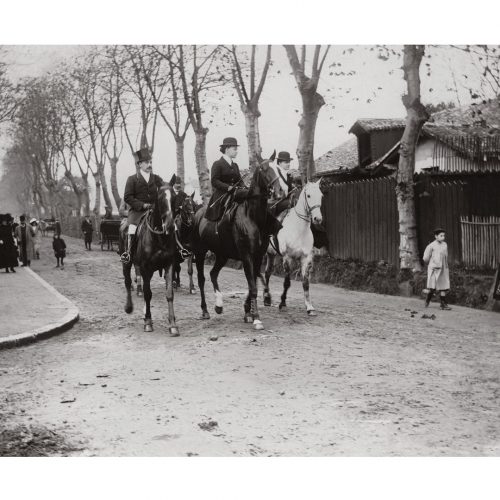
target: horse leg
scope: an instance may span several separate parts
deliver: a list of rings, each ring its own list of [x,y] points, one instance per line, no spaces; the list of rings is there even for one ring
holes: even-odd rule
[[[172,285],[175,289],[176,288],[180,287],[180,271],[181,267],[179,259],[177,255],[176,254],[173,266],[173,270]]]
[[[271,306],[272,301],[271,296],[269,289],[269,285],[270,277],[273,271],[275,258],[275,255],[267,252],[267,256],[265,274],[264,288],[263,297],[265,306]]]
[[[216,305],[215,306],[215,312],[220,315],[223,311],[223,297],[222,293],[219,288],[218,281],[217,279],[221,269],[223,268],[226,263],[228,259],[227,258],[216,255],[216,260],[214,265],[210,273],[211,280],[214,288]]]
[[[131,276],[131,268],[132,266],[130,262],[129,264],[122,264],[122,268],[125,284],[127,296],[126,297],[125,312],[128,314],[132,313],[133,309],[133,304],[131,296],[132,281]]]
[[[136,265],[135,269],[136,277],[137,288],[136,292],[137,296],[141,297],[143,294],[142,278],[140,272],[140,271]]]
[[[189,293],[192,294],[194,293],[195,289],[193,281],[193,255],[189,255],[187,262],[189,279]]]
[[[208,312],[205,297],[205,292],[204,287],[205,283],[204,268],[204,264],[206,252],[202,253],[198,253],[195,258],[197,270],[198,281],[198,285],[200,290],[202,315],[200,319],[210,319],[210,316]]]
[[[303,286],[305,303],[307,312],[309,316],[316,316],[316,313],[310,299],[309,289],[310,275],[312,267],[312,253],[310,255],[302,258],[301,261],[302,283]]]
[[[249,290],[249,294],[246,300],[250,299],[250,313],[253,319],[254,329],[258,330],[262,330],[264,328],[261,320],[259,314],[257,306],[257,287],[255,271],[255,262],[252,262],[250,256],[246,256],[243,260],[243,265],[245,273],[247,280]]]
[[[250,293],[248,293],[244,304],[244,313],[245,311],[244,318],[244,322],[247,323],[253,322],[253,318],[251,312],[251,300]]]
[[[283,292],[281,296],[281,301],[279,305],[279,311],[286,309],[286,304],[287,292],[290,287],[291,283],[290,276],[291,271],[290,266],[290,262],[287,257],[283,257],[283,265],[285,273],[283,288]]]
[[[152,293],[150,285],[151,277],[152,277],[151,273],[147,273],[147,274],[143,276],[143,280],[144,284],[143,283],[145,305],[144,328],[144,332],[153,332],[153,326],[151,314],[150,304],[152,296]]]
[[[166,293],[166,297],[168,306],[168,311],[169,331],[171,337],[175,337],[179,336],[179,330],[176,324],[175,314],[174,309],[174,300],[173,277],[173,263],[171,263],[165,270]]]

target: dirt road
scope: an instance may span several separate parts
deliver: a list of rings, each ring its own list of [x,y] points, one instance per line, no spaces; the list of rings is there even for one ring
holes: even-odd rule
[[[489,455],[500,455],[500,315],[456,306],[449,312],[440,312],[436,303],[426,312],[419,300],[347,291],[326,285],[311,285],[311,296],[319,316],[310,319],[305,313],[300,283],[292,282],[287,312],[261,307],[265,330],[257,332],[243,322],[244,272],[226,269],[221,272],[221,287],[224,293],[224,315],[213,313],[214,297],[208,280],[207,287],[211,320],[200,321],[199,295],[189,295],[186,290],[187,276],[183,268],[183,285],[174,300],[181,336],[172,339],[165,333],[166,306],[163,281],[158,276],[153,283],[153,316],[155,332],[147,334],[142,331],[142,299],[135,298],[136,309],[131,316],[123,313],[124,289],[117,253],[83,250],[83,242],[67,237],[68,255],[65,270],[55,270],[47,237],[43,244],[42,260],[34,262],[32,268],[80,307],[80,321],[67,333],[32,345],[0,352],[0,418],[4,429],[36,427],[65,440],[66,448],[54,444],[54,452],[74,455],[207,456]],[[281,292],[281,278],[273,278],[271,291],[276,302]],[[437,315],[435,320],[420,318],[424,312]],[[30,307],[19,298],[20,309]]]

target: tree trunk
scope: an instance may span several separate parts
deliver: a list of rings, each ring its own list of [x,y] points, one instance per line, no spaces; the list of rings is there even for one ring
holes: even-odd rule
[[[245,118],[246,133],[248,146],[249,162],[249,168],[253,174],[262,161],[262,150],[260,141],[259,124],[259,117],[262,115],[258,109],[253,109],[249,106],[242,106],[242,110],[244,114]]]
[[[95,200],[93,212],[97,218],[100,215],[101,201],[101,185],[99,172],[93,173],[93,174],[95,185]]]
[[[184,150],[184,138],[175,138],[176,144],[177,174],[181,179],[181,187],[184,191],[185,181],[185,173]]]
[[[299,137],[297,149],[297,156],[300,170],[303,182],[312,179],[315,172],[314,155],[314,148],[315,130],[318,116],[321,108],[325,103],[324,98],[315,91],[303,90],[301,93],[303,110],[301,119],[299,122]]]
[[[93,175],[95,183],[95,202],[93,211],[95,216],[96,226],[96,232],[101,239],[100,230],[100,225],[101,217],[100,213],[101,199],[101,188],[100,175],[98,170]]]
[[[200,188],[200,194],[204,204],[208,204],[211,194],[211,190],[210,177],[207,163],[206,150],[206,136],[208,132],[208,129],[203,127],[197,127],[195,130],[196,143],[195,148],[195,156]]]
[[[117,207],[119,208],[121,204],[121,199],[118,188],[117,183],[117,168],[118,158],[115,157],[110,159],[111,175],[110,179],[111,185],[111,189],[114,200]]]
[[[83,203],[84,215],[90,214],[90,192],[88,180],[88,174],[84,174],[86,175],[82,175],[82,179],[83,183],[84,186],[82,195],[83,199]]]
[[[112,209],[112,204],[111,197],[110,197],[107,185],[107,181],[105,177],[104,169],[104,165],[98,165],[97,167],[99,175],[104,199],[106,206],[110,208],[111,211]],[[118,207],[116,208],[119,208],[119,204]]]
[[[424,53],[424,46],[404,45],[404,61],[403,65],[404,77],[407,83],[407,93],[402,99],[407,111],[406,124],[401,141],[399,163],[396,178],[396,192],[399,217],[400,246],[399,253],[401,270],[421,271],[422,267],[420,261],[418,249],[417,229],[413,178],[415,167],[415,151],[420,132],[424,123],[428,118],[428,114],[420,101],[420,82],[419,71],[420,63]]]

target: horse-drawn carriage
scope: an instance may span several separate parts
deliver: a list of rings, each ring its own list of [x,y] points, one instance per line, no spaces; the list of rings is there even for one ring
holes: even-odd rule
[[[111,218],[113,219],[102,219],[99,230],[100,234],[100,238],[101,250],[104,251],[104,245],[107,244],[107,250],[113,250],[113,243],[119,244],[119,232],[121,223],[121,219]]]

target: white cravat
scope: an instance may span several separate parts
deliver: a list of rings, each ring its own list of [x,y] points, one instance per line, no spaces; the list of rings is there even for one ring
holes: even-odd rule
[[[145,172],[141,170],[140,171],[141,175],[142,175],[146,182],[147,183],[149,183],[151,173],[149,172]]]
[[[222,155],[225,160],[226,160],[229,165],[232,165],[233,161],[228,155],[224,154]]]

